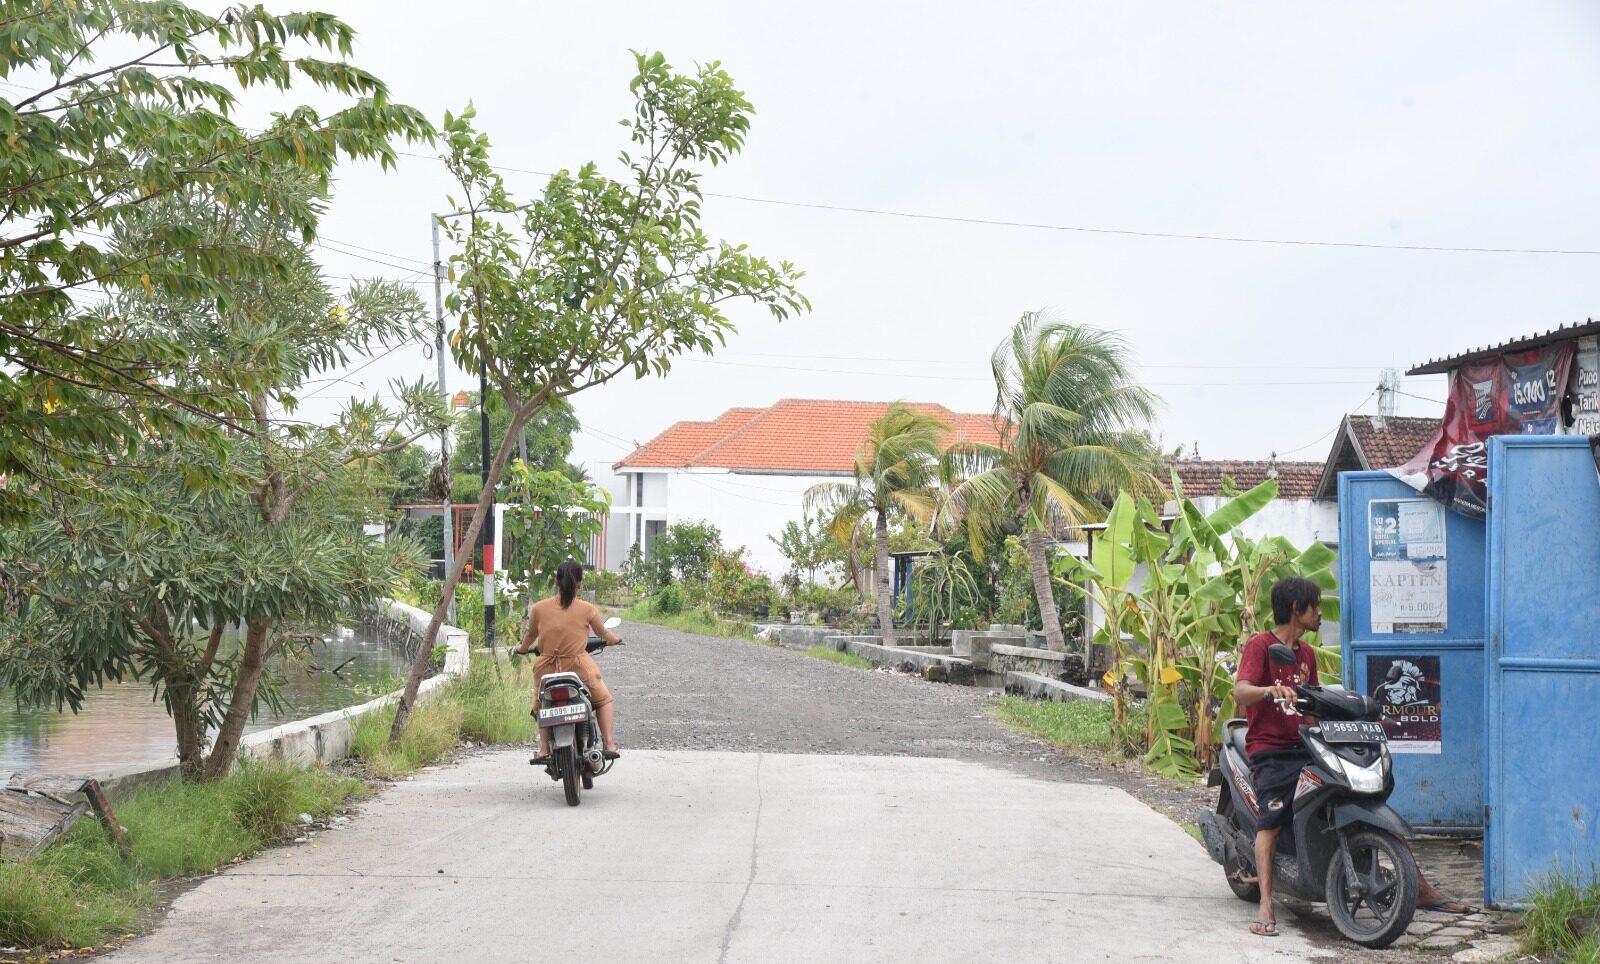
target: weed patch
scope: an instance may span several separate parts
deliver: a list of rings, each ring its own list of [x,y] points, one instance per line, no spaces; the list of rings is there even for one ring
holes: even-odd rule
[[[868,660],[850,653],[840,652],[824,646],[814,646],[802,651],[806,656],[859,669],[874,669],[874,664]]]
[[[1550,877],[1531,896],[1530,908],[1523,917],[1522,951],[1535,957],[1553,957],[1569,964],[1600,964],[1600,874],[1593,874],[1587,883],[1563,877]]]
[[[995,700],[989,712],[1003,724],[1014,731],[1042,740],[1056,747],[1103,757],[1112,755],[1116,746],[1112,731],[1112,708],[1110,703],[1098,701],[1037,702],[1014,696],[1004,696]]]

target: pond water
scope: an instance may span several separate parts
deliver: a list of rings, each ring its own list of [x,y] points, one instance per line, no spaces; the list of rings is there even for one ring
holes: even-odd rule
[[[0,777],[21,770],[74,774],[96,772],[125,765],[176,759],[173,727],[164,707],[146,682],[124,682],[88,692],[79,715],[67,710],[19,710],[10,693],[0,689]],[[374,628],[358,626],[314,647],[305,655],[268,664],[281,676],[284,713],[275,715],[265,704],[247,725],[246,733],[368,701],[405,674],[406,660],[396,647],[391,647]],[[332,668],[344,666],[336,676]]]

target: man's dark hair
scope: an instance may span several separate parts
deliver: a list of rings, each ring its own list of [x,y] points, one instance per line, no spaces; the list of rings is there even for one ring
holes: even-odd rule
[[[1302,577],[1288,577],[1278,581],[1271,590],[1271,601],[1275,620],[1278,625],[1288,624],[1296,614],[1320,602],[1322,589],[1310,580]]]

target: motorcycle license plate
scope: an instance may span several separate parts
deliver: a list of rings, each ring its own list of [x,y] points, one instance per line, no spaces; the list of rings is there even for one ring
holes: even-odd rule
[[[581,703],[562,706],[542,708],[538,711],[538,721],[541,726],[552,726],[588,720],[588,707]]]
[[[1386,742],[1386,737],[1382,726],[1379,722],[1366,721],[1334,721],[1320,723],[1321,736],[1329,742]]]

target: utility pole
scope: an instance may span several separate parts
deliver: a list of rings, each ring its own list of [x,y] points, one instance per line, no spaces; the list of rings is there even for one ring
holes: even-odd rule
[[[442,291],[445,273],[441,258],[440,227],[443,219],[438,215],[431,215],[431,222],[436,313],[436,352],[439,388],[446,410],[450,411],[451,400],[446,383],[446,342]],[[447,575],[453,566],[454,559],[452,506],[450,500],[450,487],[449,430],[446,426],[440,432],[441,460],[445,476],[443,500],[443,550],[444,570]],[[449,605],[449,619],[453,622],[455,618],[455,607],[453,598]]]
[[[495,499],[491,498],[487,516],[480,530],[480,543],[482,548],[484,620],[486,642],[492,652],[496,647],[495,602]],[[490,429],[487,401],[489,388],[485,364],[480,360],[480,395],[479,399],[481,440],[481,480],[484,485],[488,485],[491,462]]]

